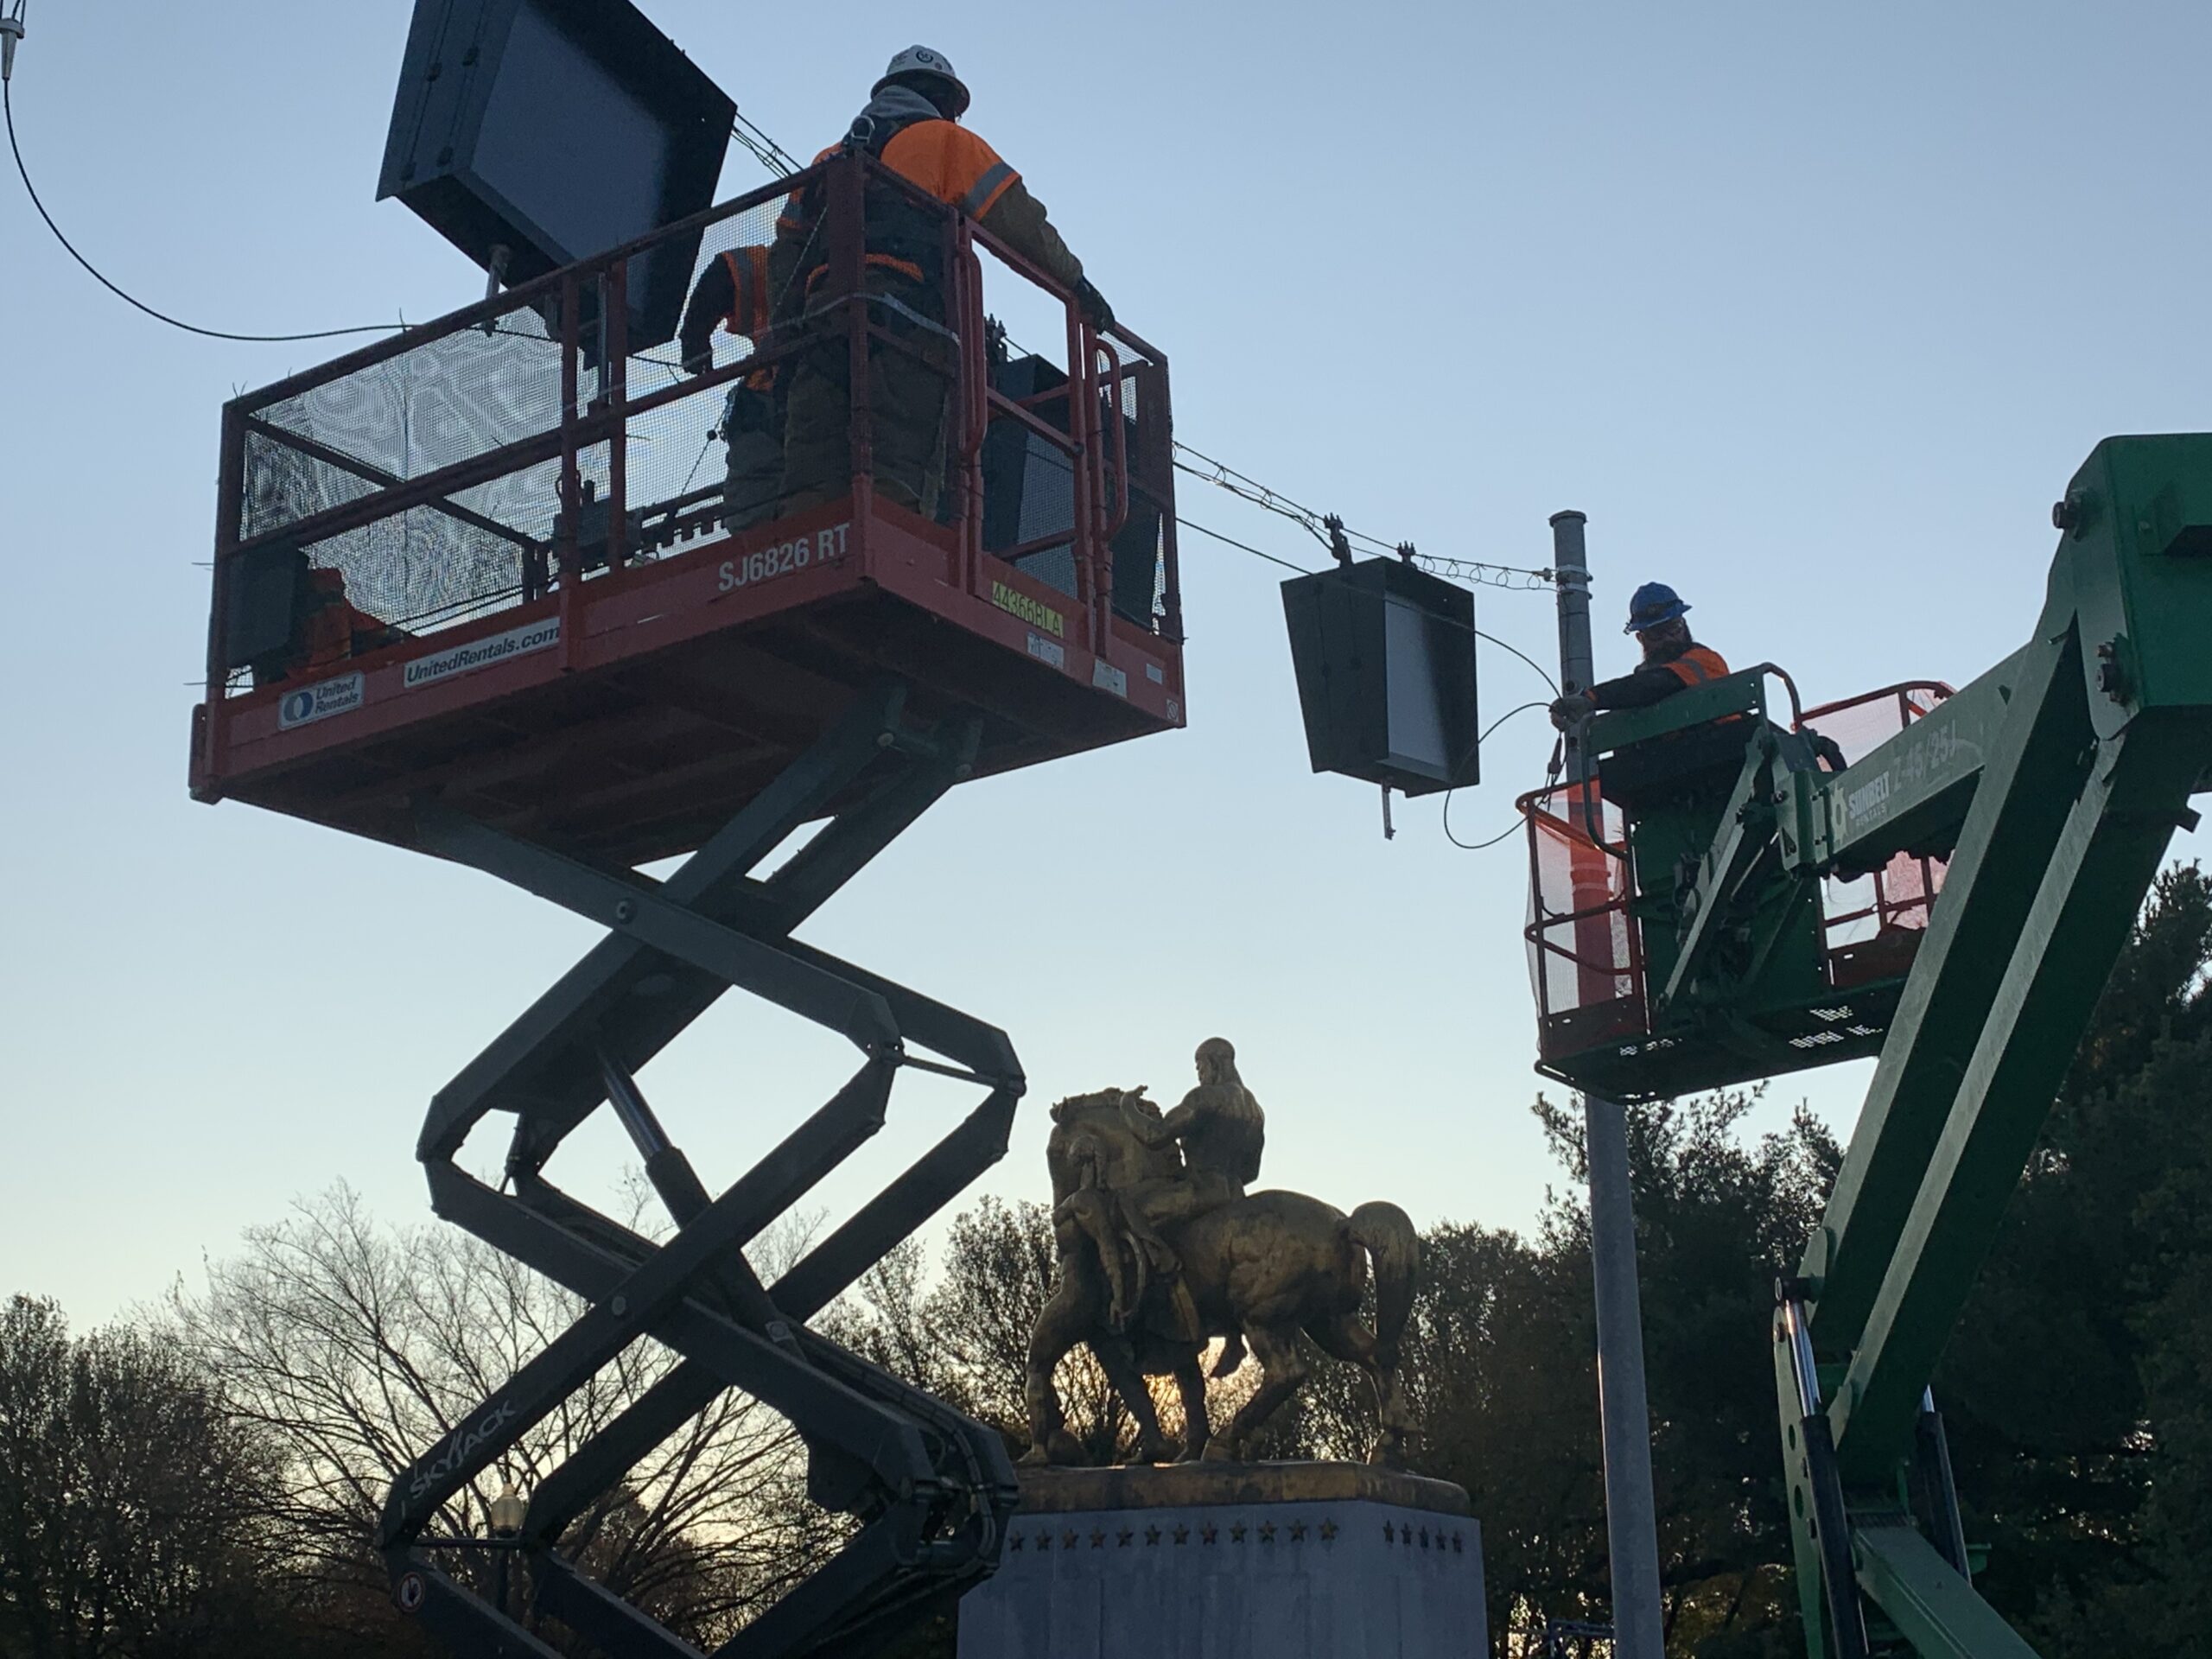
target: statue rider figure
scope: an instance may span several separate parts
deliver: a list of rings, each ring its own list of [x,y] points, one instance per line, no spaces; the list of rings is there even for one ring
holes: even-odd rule
[[[1179,1224],[1241,1198],[1260,1172],[1266,1123],[1261,1106],[1238,1075],[1233,1046],[1225,1039],[1211,1038],[1198,1046],[1195,1057],[1199,1084],[1165,1116],[1133,1096],[1123,1103],[1124,1123],[1136,1137],[1149,1147],[1180,1147],[1184,1166],[1182,1174],[1136,1182],[1116,1193],[1128,1229],[1169,1290],[1168,1301],[1185,1335],[1196,1335],[1198,1318],[1177,1257],[1160,1229]]]

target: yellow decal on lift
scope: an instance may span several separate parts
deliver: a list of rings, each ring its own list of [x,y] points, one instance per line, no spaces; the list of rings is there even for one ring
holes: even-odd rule
[[[994,581],[991,597],[995,606],[1056,637],[1065,637],[1065,619],[1060,613],[1001,582]]]

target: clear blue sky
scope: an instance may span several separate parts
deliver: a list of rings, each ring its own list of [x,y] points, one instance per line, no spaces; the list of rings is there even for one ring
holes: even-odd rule
[[[1653,576],[1687,594],[1700,634],[1738,659],[1778,658],[1817,699],[1914,676],[1969,678],[2026,637],[2051,549],[2047,507],[2100,435],[2208,425],[2202,82],[2212,15],[2202,3],[1286,5],[901,8],[785,8],[652,0],[647,10],[790,149],[834,139],[888,54],[918,36],[950,53],[976,90],[970,121],[1025,173],[1119,310],[1173,357],[1180,436],[1360,526],[1442,554],[1541,565],[1552,511],[1586,509],[1603,619]],[[325,353],[190,340],[130,313],[69,264],[0,178],[4,746],[0,1287],[55,1293],[85,1320],[151,1294],[298,1195],[345,1177],[395,1218],[429,1213],[410,1147],[429,1095],[591,940],[585,927],[484,877],[184,791],[185,738],[203,637],[219,402]],[[811,938],[1005,1025],[1033,1077],[1033,1102],[991,1190],[1039,1195],[1045,1102],[1109,1082],[1179,1093],[1198,1039],[1230,1035],[1270,1116],[1269,1179],[1342,1204],[1395,1197],[1417,1217],[1525,1224],[1555,1176],[1525,1109],[1535,1090],[1517,845],[1471,855],[1444,842],[1433,801],[1408,805],[1385,846],[1372,790],[1306,771],[1272,568],[1192,536],[1185,542],[1191,730],[961,790],[817,919]],[[219,8],[35,0],[13,88],[24,150],[50,206],[91,257],[157,304],[214,327],[273,330],[432,315],[470,300],[481,276],[400,207],[372,200],[409,6],[230,0]],[[733,1004],[650,1070],[646,1087],[710,1181],[728,1179],[835,1085],[837,1046]],[[1529,715],[1500,731],[1452,819],[1463,838],[1491,834],[1540,769],[1549,734]],[[1200,521],[1310,561],[1295,529],[1192,485],[1182,505]],[[923,1082],[867,1159],[880,1175],[931,1138],[954,1100]],[[1554,654],[1546,598],[1484,592],[1480,622],[1546,661]],[[1863,1071],[1778,1085],[1770,1124],[1803,1093],[1847,1125]],[[1487,652],[1482,696],[1494,715],[1541,690],[1528,668]],[[569,1172],[591,1191],[623,1150],[607,1136],[579,1142]],[[762,176],[733,149],[726,193]]]

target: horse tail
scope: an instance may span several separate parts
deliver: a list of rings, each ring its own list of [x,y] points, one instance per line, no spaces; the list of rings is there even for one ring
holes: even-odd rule
[[[1385,1201],[1361,1205],[1348,1218],[1348,1231],[1352,1241],[1366,1250],[1373,1265],[1376,1288],[1376,1333],[1380,1363],[1387,1369],[1397,1365],[1400,1344],[1410,1319],[1421,1254],[1420,1239],[1410,1218],[1402,1208]]]

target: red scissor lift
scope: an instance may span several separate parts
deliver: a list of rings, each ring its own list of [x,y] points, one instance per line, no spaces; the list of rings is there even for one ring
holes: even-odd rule
[[[1643,805],[1605,799],[1603,776],[1586,787],[1559,782],[1520,798],[1529,846],[1529,914],[1525,933],[1539,1020],[1540,1071],[1630,1101],[1681,1094],[1876,1052],[1943,879],[1942,858],[1900,852],[1872,872],[1820,882],[1808,975],[1770,991],[1751,1017],[1660,1006],[1646,931],[1657,924],[1674,932],[1683,875],[1668,860],[1637,855],[1634,826]],[[1818,730],[1854,762],[1951,695],[1941,683],[1914,681],[1799,712],[1789,684],[1790,731]],[[1669,796],[1667,808],[1694,822],[1726,796],[1738,768],[1732,752],[1718,768]],[[1751,731],[1749,712],[1727,722],[1669,733],[1638,747],[1665,766],[1665,746],[1684,741],[1738,753]],[[1747,683],[1775,671],[1736,677]]]
[[[804,921],[955,782],[1181,726],[1185,720],[1166,359],[1128,330],[1090,328],[1067,293],[974,224],[914,195],[943,225],[942,307],[870,288],[863,192],[907,188],[865,156],[839,156],[779,185],[233,402],[226,408],[207,702],[194,713],[191,781],[199,799],[238,799],[480,867],[601,923],[608,935],[435,1097],[418,1145],[438,1211],[573,1289],[588,1306],[573,1326],[395,1480],[380,1535],[400,1605],[461,1643],[550,1655],[451,1554],[486,1512],[482,1484],[524,1433],[632,1342],[649,1336],[683,1356],[677,1370],[538,1483],[518,1539],[533,1607],[616,1655],[693,1651],[569,1562],[561,1541],[637,1460],[728,1388],[742,1388],[789,1417],[806,1443],[811,1495],[860,1523],[843,1550],[727,1643],[728,1654],[855,1651],[990,1570],[1016,1490],[998,1435],[810,1332],[804,1324],[1002,1154],[1024,1077],[1002,1032],[791,938]],[[636,1071],[732,986],[841,1032],[861,1053],[853,1077],[759,1165],[713,1198],[637,1090]],[[786,193],[820,181],[824,204],[799,264],[805,288],[761,339],[727,342],[704,374],[627,346],[625,294],[649,262],[768,243]],[[786,389],[841,368],[849,394],[851,473],[816,504],[734,531],[708,433],[732,384]],[[755,1275],[743,1247],[881,1126],[896,1073],[910,1066],[972,1082],[985,1097],[944,1140],[771,1284]],[[591,1211],[546,1179],[546,1160],[602,1103],[622,1121],[677,1227],[663,1246]],[[892,357],[943,386],[944,442],[929,485],[903,506],[874,478],[871,404]],[[985,320],[985,269],[995,305],[1009,294],[1065,321],[1056,358],[1015,354]],[[498,1190],[454,1162],[470,1130],[497,1111],[515,1120]],[[657,881],[633,867],[688,852],[681,868]],[[769,855],[813,822],[822,827],[771,872]]]

